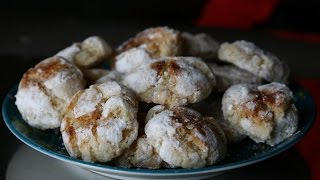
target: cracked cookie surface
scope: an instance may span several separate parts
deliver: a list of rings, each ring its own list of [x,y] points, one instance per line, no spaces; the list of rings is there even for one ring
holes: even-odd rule
[[[222,159],[226,153],[226,142],[224,134],[219,125],[210,117],[204,117],[196,111],[185,107],[176,107],[169,109],[161,105],[159,105],[152,108],[147,114],[145,130],[148,142],[154,147],[161,158],[167,163],[169,167],[196,168],[203,167],[206,165],[211,165]]]
[[[159,27],[149,28],[138,33],[135,37],[131,38],[127,41],[117,48],[117,54],[121,53],[130,49],[139,47],[144,49],[149,53],[152,58],[158,58],[170,56],[176,56],[181,55],[182,51],[182,44],[180,32],[165,26],[163,27]]]
[[[69,154],[73,157],[80,158],[85,161],[96,162],[107,162],[119,156],[125,149],[129,147],[137,137],[138,131],[137,113],[138,107],[138,103],[134,95],[130,90],[114,81],[93,85],[88,89],[80,91],[73,97],[67,108],[66,113],[61,125],[61,131],[64,144]]]
[[[31,126],[41,129],[51,129],[58,128],[60,125],[63,117],[64,109],[74,94],[79,90],[84,89],[84,83],[83,76],[80,70],[72,64],[59,57],[52,57],[39,62],[34,68],[30,68],[23,76],[20,82],[17,94],[16,95],[16,104],[24,120]]]
[[[262,142],[273,146],[281,142],[292,135],[298,129],[298,113],[293,101],[293,96],[291,91],[284,84],[276,83],[269,83],[271,84],[261,85],[261,86],[246,84],[233,85],[224,94],[222,102],[222,108],[225,119],[229,121],[239,132],[248,136],[256,142]]]
[[[215,83],[215,77],[213,73],[206,63],[204,63],[201,59],[193,57],[169,57],[158,59],[158,60],[140,67],[138,70],[128,74],[123,77],[123,83],[137,94],[140,100],[148,103],[153,102],[153,103],[171,106],[178,106],[198,102],[205,98],[210,94]]]

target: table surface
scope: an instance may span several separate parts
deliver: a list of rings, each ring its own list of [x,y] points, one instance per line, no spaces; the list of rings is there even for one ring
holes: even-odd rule
[[[11,159],[7,169],[6,175],[8,179],[13,180],[44,180],[42,179],[51,180],[61,179],[76,180],[84,180],[88,179],[103,180],[101,179],[108,180],[113,178],[101,176],[79,167],[63,162],[40,153],[32,149],[25,145],[20,145]],[[215,180],[232,180],[239,179],[239,177],[244,177],[248,180],[270,180],[271,178],[275,180],[286,179],[296,180],[297,179],[303,179],[305,180],[310,178],[308,169],[302,157],[296,150],[292,148],[286,152],[280,155],[262,162],[256,165],[248,166],[230,171],[218,176],[214,177]]]
[[[87,19],[71,19],[65,18],[45,19],[32,17],[20,18],[6,18],[0,17],[0,59],[3,64],[0,72],[1,84],[0,96],[2,102],[5,95],[14,84],[18,83],[23,73],[29,68],[44,58],[51,56],[61,49],[68,46],[73,42],[80,41],[86,37],[92,35],[99,35],[109,42],[114,48],[127,39],[145,28],[162,24],[147,24],[132,22],[105,22]],[[320,44],[316,44],[283,39],[278,38],[277,36],[267,31],[234,31],[218,29],[203,29],[181,25],[173,27],[183,31],[198,32],[206,32],[221,42],[242,39],[253,41],[261,47],[274,53],[282,60],[287,61],[292,71],[293,78],[303,78],[320,79],[319,61],[320,53]],[[310,179],[309,171],[307,166],[300,154],[293,148],[271,159],[248,167],[242,168],[228,175],[224,175],[226,179],[233,179],[239,176],[246,177],[253,180],[252,172],[255,172],[255,177],[280,179],[284,177],[292,179]],[[4,179],[11,158],[16,156],[19,146],[21,150],[22,143],[10,133],[2,120],[0,123],[0,129],[1,145],[0,152],[1,156],[0,163],[0,178]]]

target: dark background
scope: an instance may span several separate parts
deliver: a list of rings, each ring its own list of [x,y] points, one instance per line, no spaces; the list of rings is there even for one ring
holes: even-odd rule
[[[201,12],[208,3],[208,0],[160,0],[156,1],[144,0],[107,0],[109,1],[101,0],[71,0],[67,1],[63,0],[48,1],[32,0],[27,1],[11,0],[2,0],[0,3],[0,15],[1,19],[13,20],[20,17],[40,18],[44,21],[53,18],[60,18],[72,20],[75,19],[89,19],[94,21],[107,22],[124,22],[147,23],[153,23],[173,25],[192,25],[199,17]],[[319,21],[320,17],[320,1],[316,0],[278,0],[271,17],[267,21],[258,23],[252,28],[257,29],[284,29],[293,31],[308,32],[320,32],[320,25]],[[246,0],[243,6],[250,4],[250,1]],[[243,7],[221,7],[224,8],[244,8]],[[253,2],[258,0],[251,0]]]

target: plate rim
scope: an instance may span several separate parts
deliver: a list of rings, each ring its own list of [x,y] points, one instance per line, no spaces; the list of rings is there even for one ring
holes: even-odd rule
[[[28,137],[25,136],[16,129],[13,125],[8,113],[7,109],[10,102],[16,93],[18,86],[17,84],[11,88],[5,97],[2,106],[2,113],[3,119],[8,129],[21,141],[25,144],[39,152],[62,161],[86,168],[100,171],[105,172],[117,173],[121,173],[124,175],[133,175],[131,174],[140,175],[172,176],[191,175],[220,172],[228,170],[234,169],[256,163],[265,160],[283,152],[291,147],[299,141],[309,132],[313,125],[315,121],[316,117],[316,105],[313,98],[309,92],[301,85],[295,82],[294,85],[297,85],[298,89],[303,91],[307,96],[310,100],[310,104],[312,107],[310,118],[310,122],[307,122],[303,129],[296,132],[295,138],[285,144],[285,146],[281,146],[282,144],[278,144],[282,147],[279,147],[278,151],[273,152],[249,159],[222,165],[217,165],[207,166],[202,168],[190,169],[153,169],[131,168],[127,168],[107,165],[96,163],[88,162],[59,153],[49,149],[31,141]]]

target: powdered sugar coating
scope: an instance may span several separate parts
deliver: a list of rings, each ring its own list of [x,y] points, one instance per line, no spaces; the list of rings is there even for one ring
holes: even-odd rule
[[[129,147],[137,137],[138,131],[137,112],[138,104],[133,93],[124,86],[113,81],[109,82],[90,86],[90,88],[79,92],[73,97],[67,109],[66,115],[62,121],[61,130],[64,144],[69,154],[74,157],[80,158],[86,161],[95,162],[107,162],[119,156],[125,149]]]
[[[219,161],[225,156],[226,150],[226,141],[223,132],[217,124],[209,118],[204,118],[197,112],[191,109],[183,107],[175,107],[171,109],[168,109],[160,105],[153,107],[157,110],[150,110],[147,117],[151,119],[146,119],[147,123],[145,127],[145,131],[148,141],[156,150],[161,158],[171,167],[194,168],[203,167],[206,165],[211,165]]]
[[[237,128],[239,132],[247,135],[256,142],[263,142],[273,146],[281,142],[292,135],[296,131],[298,124],[298,119],[297,110],[293,102],[292,92],[284,84],[274,83],[264,85],[260,86],[245,84],[234,85],[229,88],[224,95],[222,105],[223,103],[223,112],[226,119]]]
[[[145,65],[141,67],[136,71],[125,76],[123,80],[124,84],[130,88],[139,96],[139,94],[142,94],[150,88],[155,84],[156,84],[158,80],[157,77],[158,76],[156,71],[152,69],[151,69],[149,65]]]
[[[60,123],[59,118],[61,117],[58,111],[53,107],[51,102],[51,98],[47,96],[44,92],[37,87],[33,86],[27,89],[21,89],[16,96],[17,102],[16,100],[16,104],[23,118],[30,126],[42,129],[44,129],[52,127],[52,128],[59,127]]]
[[[132,72],[142,65],[148,63],[153,60],[147,51],[143,48],[132,48],[122,53],[115,57],[115,68],[118,72],[123,73],[128,73]]]
[[[86,69],[95,66],[95,65],[100,63],[107,58],[112,54],[112,50],[109,44],[102,39],[101,37],[96,36],[93,36],[86,38],[83,42],[79,43],[75,43],[71,46],[64,49],[57,53],[56,56],[60,56],[65,58],[70,62],[74,64],[78,67],[82,69]]]
[[[55,56],[60,56],[72,63],[73,63],[75,55],[79,53],[81,50],[81,43],[73,43],[72,45],[58,52]]]
[[[62,71],[44,81],[43,82],[44,88],[45,86],[47,90],[50,90],[50,93],[55,95],[59,100],[64,101],[64,104],[68,103],[69,101],[76,92],[84,88],[84,83],[83,76],[79,70],[75,67],[73,67],[68,70]]]
[[[121,82],[122,80],[122,74],[121,74],[117,71],[113,70],[111,71],[110,71],[106,74],[95,81],[94,84],[99,84],[108,82],[112,81]]]
[[[218,65],[214,63],[208,63],[208,64],[214,73],[215,74],[217,83],[216,84],[216,88],[218,92],[223,92],[227,90],[231,85],[244,83],[255,84],[260,84],[262,83],[262,79],[257,76],[250,73],[244,70],[238,68],[232,65]]]
[[[138,33],[135,37],[131,38],[127,41],[123,43],[120,47],[117,48],[117,52],[118,54],[133,48],[139,47],[144,49],[149,53],[152,58],[157,58],[171,56],[176,56],[181,55],[182,51],[182,45],[180,32],[173,29],[171,29],[167,27],[155,27],[153,28],[149,28],[143,31]]]
[[[135,92],[141,100],[148,103],[152,102],[165,105],[174,106],[184,105],[192,103],[198,102],[205,98],[210,94],[215,83],[215,77],[210,69],[201,59],[193,57],[169,57],[165,58],[162,58],[142,66],[135,71],[124,76],[123,83]]]
[[[263,50],[254,44],[247,41],[242,40],[240,41],[236,41],[230,44],[231,43],[226,42],[221,45],[218,51],[218,56],[220,60],[228,62],[233,64],[242,69],[243,69],[268,81],[273,82],[272,81],[285,83],[287,80],[290,72],[288,67],[285,63],[281,61],[275,56],[269,52]]]
[[[203,33],[197,34],[194,35],[187,32],[183,32],[182,34],[182,38],[184,42],[184,51],[183,55],[192,56],[203,58],[211,58],[216,57],[218,49],[219,49],[219,42],[217,41],[207,34]]]
[[[34,68],[30,68],[23,76],[20,82],[17,94],[16,95],[16,104],[24,120],[31,126],[41,129],[53,129],[59,127],[63,116],[64,109],[74,94],[79,90],[84,88],[83,76],[81,72],[78,68],[59,57],[53,57],[44,60],[37,64]]]
[[[96,106],[101,100],[103,96],[102,95],[97,89],[92,88],[83,92],[81,96],[80,96],[76,105],[74,106],[73,110],[73,114],[75,118],[81,117],[82,116],[86,114],[94,112],[96,110]]]
[[[115,164],[122,167],[126,167],[128,168],[133,167],[144,168],[153,169],[157,169],[161,168],[163,164],[162,160],[158,154],[148,141],[145,135],[142,135],[132,144],[130,148],[129,148],[120,156],[114,161]]]

